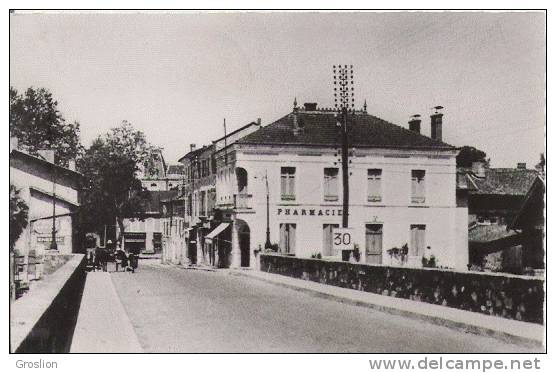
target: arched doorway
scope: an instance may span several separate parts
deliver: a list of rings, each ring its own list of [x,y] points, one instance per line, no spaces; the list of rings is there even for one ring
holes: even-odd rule
[[[239,227],[238,232],[238,238],[241,258],[240,263],[240,267],[250,267],[250,229],[247,223],[243,222]]]

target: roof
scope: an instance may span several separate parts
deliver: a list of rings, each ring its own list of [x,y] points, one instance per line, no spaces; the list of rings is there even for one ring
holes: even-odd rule
[[[477,190],[471,192],[472,194],[493,195],[504,195],[525,196],[538,175],[536,170],[512,168],[485,168],[485,177],[478,177],[471,173],[471,178],[477,188]]]
[[[30,154],[22,151],[18,149],[12,149],[10,153],[10,158],[18,158],[24,161],[30,162],[34,162],[41,165],[51,168],[55,168],[64,174],[74,178],[80,179],[84,177],[82,174],[76,171],[56,164],[48,161],[44,159]]]
[[[182,157],[178,160],[178,162],[182,162],[182,160],[190,159],[196,156],[198,156],[205,151],[210,150],[208,151],[212,151],[214,149],[214,145],[212,144],[210,145],[205,145],[200,148],[194,150],[187,153]]]
[[[183,175],[184,173],[184,165],[182,164],[171,164],[173,165],[169,165],[166,172],[167,175]]]
[[[468,240],[471,242],[479,242],[484,243],[493,241],[508,237],[515,235],[515,233],[507,231],[506,225],[500,224],[493,224],[485,225],[477,224],[469,228],[468,235]]]
[[[213,143],[215,143],[231,136],[249,127],[255,125],[259,125],[255,122],[251,122],[231,132],[226,134],[226,135],[219,138],[215,140],[213,140]]]
[[[298,145],[337,146],[339,140],[336,113],[332,111],[299,111],[297,115],[297,123],[304,129],[298,134],[294,134],[294,113],[291,113],[237,141],[238,144],[265,144]],[[454,146],[433,139],[363,112],[358,112],[348,117],[349,128],[348,135],[349,146],[360,147],[396,148],[456,150]]]
[[[541,177],[537,177],[532,184],[518,213],[508,227],[508,229],[523,229],[525,226],[538,224],[540,220],[544,224],[543,218],[544,206],[545,203],[544,198],[546,187],[545,181]]]

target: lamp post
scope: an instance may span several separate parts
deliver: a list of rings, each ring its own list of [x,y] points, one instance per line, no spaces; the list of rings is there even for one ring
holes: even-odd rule
[[[53,162],[52,185],[53,190],[52,205],[52,225],[51,240],[50,249],[52,250],[56,250],[58,249],[56,239],[56,175],[56,166],[53,158]]]
[[[269,194],[268,179],[267,170],[265,170],[265,175],[266,195],[266,236],[265,249],[271,249],[270,235],[269,220]]]

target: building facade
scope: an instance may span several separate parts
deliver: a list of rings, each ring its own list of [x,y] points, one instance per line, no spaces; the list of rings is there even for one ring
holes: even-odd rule
[[[320,256],[338,259],[341,255],[332,249],[332,236],[334,229],[342,226],[342,177],[338,122],[335,111],[318,109],[316,104],[307,104],[301,109],[295,103],[293,111],[277,121],[239,139],[227,148],[215,150],[216,176],[216,222],[214,230],[206,235],[224,249],[216,249],[219,266],[250,267],[255,265],[255,253],[265,246],[267,218],[271,242],[281,253],[303,257]],[[466,270],[468,262],[467,237],[467,206],[458,205],[456,195],[456,148],[441,141],[442,113],[436,112],[430,117],[436,138],[420,135],[420,121],[414,118],[411,131],[368,114],[365,109],[348,116],[349,167],[349,225],[362,263],[393,265],[422,266],[423,258],[435,257],[437,266]],[[399,248],[408,247],[407,256],[394,257],[392,248]]]
[[[15,245],[15,250],[21,255],[27,255],[31,252],[38,256],[48,253],[70,254],[76,252],[80,249],[73,244],[76,239],[75,230],[76,214],[80,204],[79,195],[81,176],[74,168],[74,162],[68,169],[54,164],[54,151],[41,152],[44,156],[34,156],[19,150],[14,146],[10,153],[10,183],[20,190],[20,195],[25,201],[29,209],[28,216],[28,226],[22,233]],[[52,251],[52,228],[55,220],[56,249]]]
[[[260,128],[260,119],[256,122],[252,122],[237,129],[214,141],[210,145],[199,148],[192,144],[188,153],[182,157],[179,161],[184,167],[185,180],[183,197],[184,201],[184,231],[185,245],[182,245],[181,238],[172,237],[172,233],[168,237],[168,242],[176,242],[168,248],[168,257],[170,262],[185,264],[203,264],[215,266],[223,266],[223,263],[218,262],[217,258],[224,257],[223,253],[231,251],[231,231],[223,225],[218,228],[221,223],[220,211],[215,208],[217,200],[216,193],[217,183],[216,162],[215,155],[217,151],[223,158],[223,162],[227,162],[228,156],[227,154],[233,144],[242,137],[254,132]],[[219,233],[216,238],[209,234],[219,228]],[[180,234],[179,225],[176,224],[174,234]],[[231,202],[231,197],[227,200]]]
[[[470,260],[474,268],[482,270],[522,273],[528,267],[532,269],[540,269],[544,267],[543,258],[543,233],[529,234],[532,229],[513,229],[512,223],[520,213],[530,191],[534,189],[538,196],[539,191],[544,184],[538,171],[533,169],[527,169],[526,164],[520,162],[516,168],[491,168],[484,162],[475,162],[471,168],[460,169],[460,173],[465,173],[471,187],[468,197],[469,213],[469,238]],[[542,205],[536,204],[534,210],[542,223],[543,210]]]

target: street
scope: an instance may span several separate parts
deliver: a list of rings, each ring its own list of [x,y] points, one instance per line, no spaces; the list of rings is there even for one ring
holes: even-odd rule
[[[111,274],[113,283],[145,352],[310,352],[315,353],[350,352],[373,353],[400,352],[459,352],[463,353],[476,352],[532,352],[521,346],[513,345],[496,339],[460,332],[444,327],[313,296],[253,279],[231,275],[226,271],[211,272],[178,268],[143,260],[135,274],[119,272]]]

